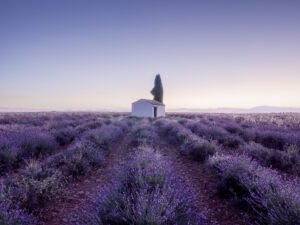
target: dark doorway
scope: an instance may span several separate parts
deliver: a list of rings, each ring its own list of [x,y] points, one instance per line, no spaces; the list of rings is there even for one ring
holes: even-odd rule
[[[157,118],[157,107],[154,106],[154,118]]]

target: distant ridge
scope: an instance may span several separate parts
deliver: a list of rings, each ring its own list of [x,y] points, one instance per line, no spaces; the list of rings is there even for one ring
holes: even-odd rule
[[[91,110],[83,109],[40,109],[22,108],[16,108],[4,107],[0,107],[0,113],[14,113],[21,112],[19,113],[26,112],[129,112],[129,109],[123,108],[112,108],[94,109],[89,109]]]
[[[14,108],[4,107],[0,107],[0,112],[38,112],[51,111],[49,110],[36,109],[20,108]]]
[[[256,106],[258,107],[248,108],[250,109],[234,108],[219,108],[199,109],[191,109],[187,108],[171,109],[167,110],[170,112],[192,112],[197,113],[195,112],[210,113],[289,113],[287,112],[296,113],[300,113],[300,108],[294,107],[284,107],[264,106]]]
[[[180,112],[185,113],[183,112],[198,113],[290,113],[288,112],[295,113],[300,113],[300,107],[285,107],[263,106],[258,106],[251,108],[247,109],[237,108],[214,108],[202,109],[180,108],[167,108],[167,112]],[[18,108],[0,107],[0,113],[15,112],[128,112],[131,110],[127,108],[117,108],[119,107],[111,108],[100,109],[82,110],[77,110],[75,109],[71,110],[65,109],[67,110],[59,109],[55,110],[47,109],[38,109],[22,108]]]

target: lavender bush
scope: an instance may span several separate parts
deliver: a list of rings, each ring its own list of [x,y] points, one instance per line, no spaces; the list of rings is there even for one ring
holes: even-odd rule
[[[95,130],[93,130],[91,131],[86,134],[84,138],[89,142],[96,146],[97,148],[101,148],[103,150],[107,153],[109,153],[112,142],[117,139],[121,136],[123,132],[122,128],[117,126],[111,125],[107,125]]]
[[[42,206],[48,201],[58,197],[62,190],[64,183],[62,175],[59,171],[50,169],[43,169],[38,162],[30,162],[27,166],[21,173],[18,177],[6,180],[5,190],[6,194],[11,201],[16,205],[18,205],[23,208],[28,212],[32,212]]]
[[[103,149],[98,149],[88,143],[80,142],[63,153],[64,154],[57,155],[49,160],[48,160],[46,168],[52,167],[62,172],[66,177],[70,177],[75,178],[84,175],[94,167],[99,166],[103,164],[105,158]]]
[[[243,209],[252,214],[256,224],[299,224],[299,181],[295,180],[300,173],[300,161],[299,157],[300,141],[299,115],[291,114],[246,115],[226,114],[177,114],[167,115],[171,119],[144,120],[133,118],[124,119],[124,114],[74,113],[19,113],[15,114],[0,114],[0,174],[4,182],[1,186],[0,199],[0,225],[35,224],[33,218],[29,213],[36,214],[43,205],[56,198],[66,189],[68,183],[79,177],[86,175],[91,170],[102,166],[108,155],[130,126],[134,128],[128,144],[138,153],[121,168],[114,179],[114,185],[99,193],[93,205],[94,210],[88,223],[94,224],[203,224],[203,216],[197,221],[192,194],[179,182],[171,168],[154,149],[159,146],[160,138],[166,138],[170,143],[178,146],[181,153],[201,162],[209,159],[209,164],[218,175],[217,191],[221,196],[229,199]],[[214,156],[217,148],[215,144],[225,147],[223,152],[227,154],[238,154],[244,152],[246,156],[228,156],[220,155]],[[66,147],[57,149],[60,145]],[[159,130],[160,136],[156,135]]]
[[[46,125],[46,130],[39,129],[35,128],[30,128],[24,127],[17,129],[10,129],[0,132],[0,176],[11,170],[19,167],[23,165],[25,160],[32,159],[39,159],[44,158],[50,155],[54,152],[53,150],[57,149],[58,145],[62,146],[72,143],[75,139],[80,139],[81,133],[75,127],[70,125],[70,123],[68,123],[67,127],[55,125],[54,124]],[[67,121],[62,117],[63,123]],[[92,133],[89,131],[85,133]],[[121,127],[122,130],[125,127]],[[45,131],[49,129],[49,132]]]
[[[234,148],[238,148],[243,142],[243,141],[239,136],[233,135],[227,132],[224,128],[220,126],[216,126],[208,125],[195,121],[190,121],[185,124],[185,127],[190,128],[192,132],[205,139],[209,141],[217,141],[217,142],[225,147]]]
[[[111,124],[101,130],[95,130],[94,133],[89,133],[80,140],[69,148],[61,153],[51,157],[41,164],[36,161],[29,161],[26,167],[16,176],[5,179],[3,191],[6,198],[10,200],[14,206],[19,207],[30,213],[31,212],[36,213],[47,202],[59,197],[64,190],[65,184],[70,181],[70,178],[83,175],[92,168],[101,165],[105,158],[105,154],[111,150],[112,143],[118,139],[122,134],[125,126],[121,128],[113,124]],[[104,145],[106,149],[102,149],[103,143],[107,143]],[[12,209],[8,208],[9,212],[13,213]]]
[[[244,209],[250,210],[253,214],[256,221],[260,224],[268,224],[275,225],[284,224],[291,225],[300,224],[300,193],[298,181],[284,181],[280,178],[279,174],[272,170],[259,166],[258,163],[243,155],[236,157],[218,155],[211,158],[209,161],[210,166],[215,169],[220,179],[219,186],[218,184],[219,191],[223,196],[233,199]]]
[[[163,161],[161,155],[148,148],[138,149],[138,154],[130,161],[126,164],[129,165],[119,175],[114,187],[99,193],[93,204],[94,211],[89,218],[88,224],[125,224],[137,224],[176,224],[180,225],[187,224],[205,224],[205,220],[202,215],[198,215],[195,212],[192,194],[182,187],[176,180],[170,166]]]
[[[190,138],[186,139],[182,145],[181,146],[181,152],[182,154],[190,156],[194,160],[202,162],[206,160],[210,156],[214,155],[216,151],[216,146],[215,146],[207,141],[196,137],[191,136]]]
[[[281,151],[267,148],[259,144],[255,143],[250,143],[244,147],[245,151],[245,153],[262,164],[263,166],[272,167],[281,170],[281,171],[293,174],[300,175],[300,158],[299,151],[297,146],[290,146],[286,152]]]
[[[66,128],[59,129],[55,129],[52,133],[56,140],[59,144],[60,146],[64,146],[70,144],[75,138],[78,134],[74,128],[70,127],[66,127]]]
[[[12,208],[12,206],[8,199],[6,200],[0,197],[0,224],[3,225],[31,225],[35,224],[35,222],[32,216],[17,208]]]
[[[142,145],[146,146],[150,146],[155,147],[155,146],[159,141],[159,137],[151,124],[147,123],[146,124],[142,124],[135,128],[133,132],[132,132],[130,144],[133,147],[137,147]]]
[[[21,132],[5,132],[0,135],[0,174],[3,174],[8,171],[17,167],[25,161],[23,159],[44,157],[52,152],[58,146],[53,136],[46,132],[40,130],[34,129],[28,129],[30,130],[25,130]]]
[[[286,141],[283,135],[279,134],[281,133],[266,131],[257,131],[256,134],[255,141],[262,144],[264,146],[268,148],[272,148],[276,149],[283,150],[285,145]]]
[[[158,120],[155,124],[159,129],[167,138],[171,143],[178,144],[182,144],[184,141],[186,139],[193,134],[188,130],[186,129],[178,123],[177,122],[165,119],[160,119],[162,120]]]
[[[0,175],[2,175],[9,170],[17,167],[19,163],[17,157],[19,150],[16,146],[13,146],[7,137],[3,136],[0,135]]]
[[[84,175],[94,167],[102,165],[105,159],[105,157],[112,149],[112,143],[120,138],[124,132],[125,126],[121,127],[114,124],[109,125],[105,125],[100,128],[87,132],[81,139],[79,142],[70,147],[65,151],[61,154],[55,156],[48,159],[46,163],[46,168],[54,168],[62,172],[66,177],[70,176],[74,178]]]
[[[35,129],[33,130],[28,130],[21,132],[23,133],[13,134],[11,138],[16,141],[18,146],[21,148],[20,157],[36,157],[45,156],[58,147],[57,143],[52,135],[48,133]]]
[[[177,122],[172,121],[168,120],[162,120],[156,124],[161,131],[165,134],[170,142],[176,144],[180,145],[180,150],[182,154],[190,156],[193,160],[199,161],[201,162],[205,161],[208,157],[214,154],[215,154],[216,150],[217,149],[215,145],[195,135],[189,130],[181,125]]]

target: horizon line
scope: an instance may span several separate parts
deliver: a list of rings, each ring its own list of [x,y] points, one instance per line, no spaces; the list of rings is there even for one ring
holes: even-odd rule
[[[166,108],[166,112],[189,112],[193,113],[200,112],[211,112],[215,113],[219,112],[232,113],[249,113],[254,112],[262,113],[267,112],[265,113],[279,112],[277,113],[284,112],[293,112],[300,113],[300,106],[296,107],[292,106],[275,106],[261,105],[263,106],[245,107],[220,107],[200,108],[180,107]],[[119,107],[112,107],[88,109],[77,109],[79,108],[68,109],[56,108],[58,109],[50,108],[34,108],[20,107],[22,108],[14,107],[0,107],[0,113],[21,112],[19,113],[26,112],[103,112],[107,113],[111,112],[111,113],[115,112],[118,113],[122,112],[126,113],[131,111],[131,108]]]

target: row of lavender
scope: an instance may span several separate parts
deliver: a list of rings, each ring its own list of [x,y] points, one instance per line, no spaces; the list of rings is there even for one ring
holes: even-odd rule
[[[293,122],[288,121],[281,125],[271,122],[267,123],[260,120],[255,121],[257,115],[230,115],[201,115],[193,116],[183,115],[171,116],[174,118],[179,119],[181,123],[192,123],[188,125],[204,136],[205,135],[209,138],[221,139],[222,142],[222,136],[234,135],[240,138],[245,142],[254,141],[261,144],[266,147],[285,151],[292,145],[296,145],[300,146],[300,116],[296,114]],[[267,118],[272,118],[271,115],[266,115]]]
[[[67,113],[53,112],[48,112],[42,113],[41,111],[37,113],[0,113],[0,128],[2,124],[6,126],[11,125],[15,125],[38,126],[44,126],[47,124],[53,124],[53,121],[63,125],[67,123],[71,124],[75,124],[79,121],[83,122],[92,120],[99,117],[109,119],[123,117],[127,114],[121,113],[87,113],[83,112],[83,113],[76,112],[72,113],[72,112]]]
[[[206,140],[206,139],[199,137],[191,132],[191,131],[185,128],[181,125],[178,122],[166,119],[158,120],[155,124],[158,128],[168,140],[172,143],[180,146],[180,150],[183,155],[188,155],[194,160],[198,161],[203,162],[209,158],[207,157],[214,155],[217,149],[217,145]]]
[[[237,156],[216,155],[209,159],[209,166],[217,173],[218,181],[218,188],[217,193],[221,196],[232,201],[239,208],[244,210],[252,214],[254,219],[259,224],[281,225],[279,224],[293,225],[300,224],[300,190],[299,181],[295,180],[285,181],[281,177],[276,171],[261,166],[255,161],[245,155]]]
[[[88,218],[84,223],[93,225],[106,224],[114,225],[121,224],[127,225],[136,224],[176,224],[180,225],[195,224],[195,225],[206,224],[204,216],[196,212],[193,194],[179,182],[170,165],[165,160],[159,152],[155,150],[155,146],[159,146],[159,138],[152,125],[148,123],[141,123],[133,130],[128,148],[132,150],[132,154],[125,165],[117,169],[116,175],[113,186],[99,192],[95,198],[95,200],[92,204],[92,211]]]
[[[124,120],[122,121],[113,121],[108,125],[103,125],[99,128],[88,131],[81,136],[75,143],[71,145],[65,150],[48,158],[42,162],[36,161],[30,161],[25,168],[13,176],[4,178],[0,182],[0,222],[5,225],[20,224],[34,224],[34,216],[46,203],[59,197],[66,189],[68,184],[74,179],[84,175],[92,169],[103,165],[106,157],[112,149],[112,144],[123,136],[128,127],[128,121]]]
[[[87,119],[80,114],[78,115],[60,114],[56,116],[50,117],[45,121],[41,121],[46,117],[41,115],[34,117],[35,114],[25,114],[26,116],[17,115],[9,116],[11,124],[9,125],[0,125],[1,130],[0,133],[0,175],[2,175],[21,166],[27,161],[33,159],[42,159],[52,154],[58,149],[68,145],[81,136],[85,131],[97,128],[104,124],[108,124],[112,121],[110,119],[88,114]],[[27,124],[19,126],[19,125],[12,122],[23,122],[24,119],[29,119],[33,120]],[[37,126],[33,124],[40,124]]]
[[[180,146],[181,152],[188,155],[197,160],[200,154],[200,161],[208,160],[208,166],[214,171],[218,178],[217,193],[221,196],[229,199],[246,211],[250,212],[257,223],[262,224],[300,224],[300,192],[298,180],[291,180],[287,181],[282,179],[279,173],[271,169],[266,168],[260,165],[251,158],[243,154],[238,156],[215,154],[216,149],[215,145],[195,135],[189,130],[178,123],[170,120],[161,120],[157,122],[158,129],[165,134],[169,141]],[[186,144],[188,143],[196,143],[194,144]]]
[[[289,174],[300,175],[300,156],[299,152],[300,146],[300,132],[294,131],[280,130],[275,131],[271,129],[269,131],[266,127],[262,128],[260,127],[252,128],[245,128],[227,119],[221,119],[217,117],[209,123],[207,120],[192,120],[180,119],[179,122],[194,133],[199,136],[211,142],[215,142],[225,148],[239,149],[261,163],[262,165],[275,168],[281,171]]]
[[[226,114],[222,113],[198,114],[200,113],[175,114],[173,113],[168,116],[172,118],[183,119],[200,120],[205,123],[205,122],[233,124],[238,124],[246,128],[248,125],[253,126],[268,128],[272,130],[281,130],[296,131],[300,131],[300,113],[279,113],[257,114],[258,113],[252,114]]]

